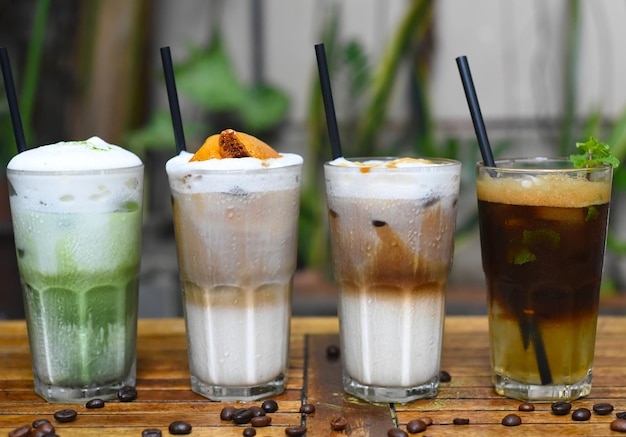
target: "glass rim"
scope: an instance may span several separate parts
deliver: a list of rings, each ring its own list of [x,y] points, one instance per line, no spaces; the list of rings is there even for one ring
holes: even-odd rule
[[[395,160],[408,158],[413,159],[420,159],[430,161],[437,165],[429,166],[411,166],[393,167],[394,170],[400,170],[420,168],[447,167],[462,164],[460,160],[450,158],[434,157],[401,156],[400,156],[367,156],[363,157],[349,157],[351,158],[341,157],[350,162],[382,161],[386,162]],[[361,167],[354,167],[331,164],[334,160],[325,161],[323,166],[328,166],[332,168],[343,168],[350,169],[354,168],[357,169],[366,167],[372,170],[388,170],[390,167],[369,167],[365,166]]]
[[[526,173],[530,172],[539,173],[543,172],[556,173],[589,172],[598,172],[613,169],[613,166],[609,164],[603,164],[592,167],[574,167],[569,157],[557,157],[536,156],[532,157],[516,157],[495,159],[495,166],[491,166],[485,165],[483,160],[476,162],[476,168],[480,170],[492,170],[497,172],[518,173]],[[568,164],[571,166],[565,167],[549,166],[550,163],[555,163]],[[515,164],[527,164],[527,166],[521,166]]]
[[[13,169],[7,168],[5,172],[8,174],[35,176],[47,176],[70,175],[84,176],[91,175],[118,174],[140,170],[145,168],[145,166],[142,162],[141,164],[132,166],[112,168],[81,170],[35,170]]]

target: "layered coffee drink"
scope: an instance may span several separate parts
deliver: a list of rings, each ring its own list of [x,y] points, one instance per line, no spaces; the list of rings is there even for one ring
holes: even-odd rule
[[[338,159],[325,165],[327,196],[335,277],[340,290],[339,313],[345,391],[370,401],[393,402],[406,402],[417,398],[434,396],[437,391],[444,315],[445,289],[453,255],[456,208],[458,198],[460,162],[440,159],[423,160],[405,159],[371,159],[360,161]]]
[[[498,393],[523,400],[536,401],[571,400],[590,393],[596,328],[611,188],[611,168],[583,169],[563,168],[564,162],[539,163],[501,162],[498,169],[478,169],[477,188],[483,263],[488,289],[488,301],[494,386]]]

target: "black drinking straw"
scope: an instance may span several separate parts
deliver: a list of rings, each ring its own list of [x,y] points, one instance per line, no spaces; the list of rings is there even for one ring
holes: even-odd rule
[[[185,140],[180,109],[176,87],[172,61],[171,55],[169,47],[161,47],[160,51],[165,79],[171,116],[175,139],[177,153],[179,153],[186,150]]]
[[[10,63],[8,52],[6,47],[0,47],[0,59],[1,67],[4,79],[5,88],[11,116],[14,134],[18,151],[19,154],[27,149],[23,127],[14,83]]]
[[[334,105],[326,56],[324,46],[324,44],[317,44],[315,47],[319,76],[323,100],[331,149],[333,160],[342,156],[341,146]]]
[[[466,55],[455,58],[457,64],[463,85],[475,131],[484,164],[489,167],[496,167],[488,138],[485,125],[480,108]],[[528,316],[521,313],[519,322],[523,343],[525,350],[529,347],[531,342],[534,344],[535,354],[542,385],[552,384],[552,378],[545,347],[538,324]]]

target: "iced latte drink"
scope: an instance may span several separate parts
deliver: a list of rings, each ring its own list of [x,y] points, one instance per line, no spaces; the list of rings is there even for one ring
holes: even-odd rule
[[[10,161],[7,172],[16,249],[22,285],[34,378],[35,392],[50,402],[83,403],[90,398],[112,399],[121,387],[135,384],[137,300],[142,214],[143,164],[134,154],[95,137],[86,141],[61,143],[39,147],[20,153]]]
[[[196,155],[184,152],[168,161],[166,168],[170,180],[180,276],[183,294],[192,388],[197,393],[214,400],[253,400],[283,392],[287,375],[292,281],[296,266],[297,234],[302,158],[294,154],[278,154],[263,143],[260,151],[253,149],[256,138],[229,130],[208,140]],[[207,151],[215,145],[215,153]]]
[[[497,161],[495,168],[479,165],[477,171],[477,188],[483,267],[487,281],[492,377],[496,392],[505,396],[527,401],[569,401],[589,394],[591,389],[596,326],[611,192],[612,166],[574,169],[569,159],[529,158]]]
[[[436,395],[439,381],[441,347],[444,315],[445,289],[453,253],[456,212],[461,164],[457,161],[441,159],[370,159],[348,160],[342,158],[324,164],[335,277],[339,287],[339,314],[343,367],[343,384],[346,392],[372,402],[404,402]]]

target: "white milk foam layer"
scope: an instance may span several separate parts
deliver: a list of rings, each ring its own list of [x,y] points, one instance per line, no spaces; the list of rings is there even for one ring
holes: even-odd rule
[[[273,158],[262,160],[255,158],[236,158],[214,159],[189,162],[193,154],[183,151],[177,156],[169,160],[166,164],[166,169],[172,190],[183,193],[228,192],[234,189],[250,192],[272,191],[279,187],[286,190],[298,188],[300,183],[290,168],[301,165],[303,161],[302,157],[296,154],[283,153],[280,158]],[[280,169],[285,168],[283,180],[276,180],[277,171],[267,172],[268,169]],[[272,177],[265,178],[263,173],[272,173]],[[206,182],[205,177],[209,177],[211,182]],[[236,187],[232,184],[236,180]]]
[[[343,158],[339,158],[326,164],[325,171],[333,175],[332,178],[326,177],[326,184],[329,195],[343,197],[386,199],[412,199],[457,196],[460,181],[459,176],[460,162],[451,160],[408,159],[404,158],[393,160],[369,160],[358,163]]]
[[[109,144],[95,136],[86,141],[66,142],[42,146],[19,153],[9,163],[7,168],[11,190],[11,208],[24,209],[48,213],[98,213],[125,210],[127,201],[141,204],[143,185],[143,164],[136,155],[118,146]]]

